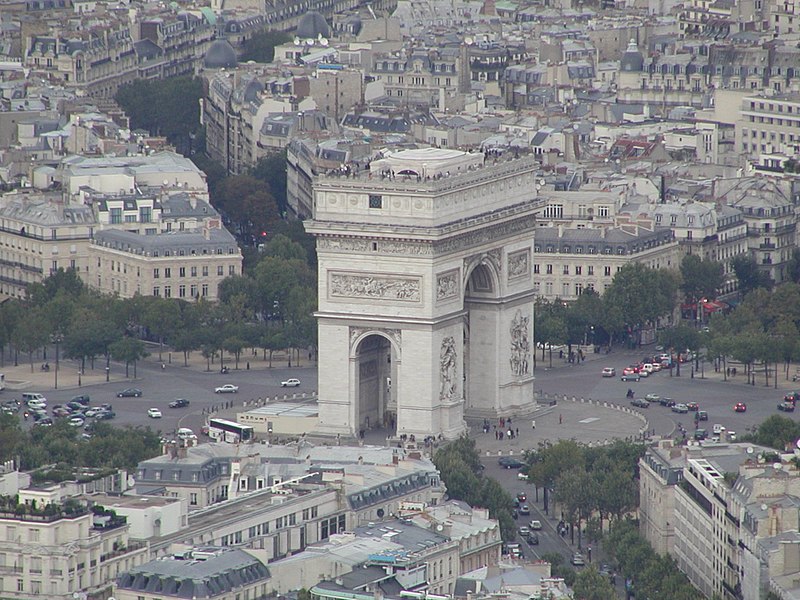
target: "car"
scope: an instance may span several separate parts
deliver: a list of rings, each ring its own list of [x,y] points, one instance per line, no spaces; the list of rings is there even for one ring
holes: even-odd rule
[[[541,521],[537,520],[534,520],[530,521],[529,526],[531,530],[536,531],[542,530],[543,527]]]
[[[713,434],[718,435],[722,433],[726,430],[726,428],[720,424],[714,424],[712,428]]]
[[[63,407],[57,407],[52,410],[52,413],[54,417],[66,417],[71,415],[72,414],[70,410],[65,407],[61,406]]]
[[[785,395],[783,399],[783,400],[787,402],[796,403],[799,398],[800,400],[800,392],[792,392],[790,393]]]
[[[281,387],[296,387],[300,386],[301,383],[299,379],[291,378],[281,382]]]
[[[737,435],[735,431],[731,430],[727,432],[728,441],[733,442],[737,441]]]
[[[516,495],[516,499],[521,503],[523,503],[527,501],[527,496],[525,492],[520,492]]]
[[[660,362],[656,361],[652,363],[652,371],[655,372],[660,372],[660,371],[662,368],[662,366]]]
[[[214,393],[238,393],[239,387],[233,384],[225,384],[215,388]]]
[[[703,428],[699,428],[695,430],[694,435],[694,439],[698,441],[704,440],[707,438],[708,434],[707,430]]]
[[[635,399],[631,401],[631,405],[641,408],[649,408],[650,404],[651,403],[644,399]]]
[[[688,402],[690,403],[686,403],[686,405],[690,412],[691,411],[695,411],[693,412],[699,411],[699,404],[696,402]]]
[[[602,377],[614,377],[616,376],[616,372],[615,368],[611,367],[604,367],[602,371]]]
[[[707,411],[703,411],[701,410],[697,412],[696,417],[697,421],[708,421],[708,415]]]
[[[644,399],[648,401],[649,402],[659,402],[661,397],[657,394],[653,393],[649,393],[645,395]]]
[[[539,543],[539,537],[536,533],[530,532],[526,539],[526,540],[529,545],[538,545]]]
[[[614,569],[610,565],[606,564],[602,564],[599,570],[599,574],[607,578],[613,587],[616,582],[616,577]]]
[[[739,402],[734,405],[733,410],[738,413],[742,413],[746,412],[747,408],[745,403]]]
[[[116,415],[114,411],[109,409],[105,409],[98,412],[95,416],[95,420],[109,420],[114,419]]]
[[[671,407],[672,412],[678,413],[680,414],[684,414],[689,412],[689,410],[686,404],[680,403],[678,403]]]
[[[623,374],[621,378],[621,381],[629,382],[633,381],[634,382],[639,382],[641,376],[637,373],[630,373],[628,374]]]
[[[27,403],[28,408],[37,410],[40,409],[45,409],[47,406],[46,402],[42,400],[29,400]]]
[[[181,408],[186,407],[190,405],[190,400],[179,398],[174,400],[168,404],[169,408]]]
[[[527,526],[523,526],[519,528],[519,533],[520,537],[526,537],[531,533],[528,527]]]
[[[525,463],[515,458],[511,457],[500,457],[498,460],[498,464],[502,467],[506,469],[520,469],[525,466]]]
[[[571,562],[573,566],[583,566],[585,565],[585,561],[583,557],[580,553],[576,553],[574,554],[573,554]]]
[[[79,416],[74,416],[69,419],[69,425],[75,427],[80,427],[84,426],[85,422],[85,419]]]
[[[530,515],[530,509],[528,505],[527,504],[523,504],[519,509],[520,515],[522,516],[526,516]]]
[[[640,368],[640,372],[646,372],[650,375],[653,371],[653,364],[651,363],[643,363]]]
[[[29,413],[36,422],[44,418],[48,418],[47,414],[45,409],[29,409]]]
[[[527,481],[529,477],[528,476],[527,474],[521,471],[520,471],[517,476],[519,480]]]
[[[82,412],[87,409],[83,404],[76,402],[70,402],[66,404],[65,408],[71,412],[71,413]]]
[[[90,402],[90,396],[83,394],[85,395],[79,395],[72,398],[71,398],[70,402],[75,402],[79,403],[83,405],[88,405]]]
[[[54,424],[52,419],[48,417],[44,417],[40,419],[38,419],[35,423],[35,425],[39,426],[48,427],[53,426],[53,423]]]
[[[639,372],[639,370],[638,366],[630,366],[623,368],[622,375],[627,375],[634,374]]]
[[[643,378],[646,378],[650,376],[650,372],[643,369],[640,369],[638,374]]]
[[[160,409],[156,408],[151,408],[147,410],[148,417],[153,418],[162,418],[162,413]]]
[[[795,404],[791,402],[789,402],[783,401],[785,402],[778,403],[777,407],[779,411],[789,412],[793,412],[795,409]]]
[[[88,409],[83,412],[83,416],[86,418],[93,418],[97,416],[100,412],[104,412],[102,411],[104,410],[98,407],[93,407]]]
[[[135,388],[127,388],[117,393],[117,397],[121,398],[124,397],[142,397],[142,390]]]
[[[19,409],[20,408],[7,405],[4,405],[0,406],[0,411],[5,414],[13,415],[19,411]]]

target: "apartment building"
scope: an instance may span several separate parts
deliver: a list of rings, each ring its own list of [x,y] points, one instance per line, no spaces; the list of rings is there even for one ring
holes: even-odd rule
[[[87,285],[103,293],[115,294],[123,298],[130,298],[137,294],[189,300],[204,299],[210,301],[217,301],[219,285],[226,277],[241,275],[243,258],[234,237],[217,222],[216,227],[210,226],[199,231],[177,230],[148,235],[110,229],[97,232],[90,244],[88,253],[92,271]]]
[[[612,282],[614,275],[626,265],[632,262],[642,263],[653,268],[678,268],[681,257],[679,245],[672,230],[667,227],[657,227],[650,229],[633,224],[619,227],[614,226],[569,229],[562,226],[552,227],[537,227],[533,260],[534,290],[537,296],[550,300],[574,300],[587,289],[602,294]]]
[[[752,161],[764,154],[783,154],[787,156],[793,156],[800,152],[800,93],[786,93],[780,94],[747,96],[741,100],[740,117],[736,124],[736,150]]]
[[[117,516],[100,518],[86,507],[73,499],[61,504],[27,505],[25,512],[5,505],[0,510],[0,592],[3,598],[25,600],[34,597],[44,597],[54,600],[68,600],[74,598],[73,594],[83,592],[90,594],[107,590],[110,581],[124,571],[141,564],[148,559],[147,545],[130,539],[125,519]]]

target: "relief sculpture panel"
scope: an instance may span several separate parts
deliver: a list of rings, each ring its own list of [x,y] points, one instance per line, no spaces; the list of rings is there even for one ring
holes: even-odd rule
[[[340,273],[331,273],[329,281],[329,293],[330,297],[347,298],[358,298],[388,300],[407,302],[419,302],[421,298],[421,287],[419,278],[410,278],[375,276]]]

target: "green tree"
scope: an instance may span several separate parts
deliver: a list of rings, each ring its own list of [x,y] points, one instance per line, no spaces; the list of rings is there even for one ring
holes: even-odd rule
[[[577,574],[576,580],[573,587],[573,593],[575,600],[616,600],[616,593],[608,579],[599,572],[595,567],[590,565]]]
[[[747,256],[738,256],[732,260],[731,264],[738,281],[738,291],[741,297],[745,297],[750,292],[759,288],[771,289],[774,283],[767,272],[761,270],[753,257]]]
[[[678,325],[673,327],[667,328],[659,331],[658,336],[659,342],[666,347],[673,349],[676,353],[681,354],[688,350],[696,352],[700,346],[700,337],[696,329],[683,325]],[[680,369],[681,365],[680,361],[676,361],[676,375],[680,377]]]
[[[787,447],[793,446],[796,440],[800,439],[800,423],[797,423],[791,419],[778,415],[772,415],[763,421],[756,429],[751,439],[757,444],[773,448],[783,452]]]
[[[65,357],[81,360],[81,373],[85,372],[85,362],[88,357],[93,367],[95,358],[108,353],[108,347],[122,336],[114,324],[86,309],[82,308],[76,311],[65,335],[63,347]]]
[[[691,254],[684,257],[680,266],[681,282],[680,286],[685,296],[686,302],[695,303],[700,301],[704,298],[709,299],[715,299],[724,280],[724,267],[722,263],[710,260],[703,260],[697,255]]]
[[[231,223],[244,243],[251,245],[265,233],[269,231],[272,225],[280,219],[278,207],[267,185],[262,181],[248,175],[239,175],[226,178],[218,184],[212,197],[212,203]]]
[[[287,209],[287,198],[286,194],[287,184],[287,154],[285,149],[281,151],[271,153],[260,159],[251,171],[252,176],[264,182],[269,186],[269,190],[276,203],[281,214],[283,215]]]
[[[239,60],[243,62],[253,61],[259,63],[272,63],[274,56],[274,47],[286,43],[292,39],[286,32],[269,30],[264,30],[254,34],[252,37],[245,41],[242,54]]]
[[[116,360],[125,362],[126,368],[126,378],[129,377],[129,367],[132,362],[134,369],[134,377],[136,377],[136,366],[138,361],[147,355],[143,342],[137,339],[125,336],[114,342],[109,347],[110,355]]]
[[[166,338],[175,331],[175,327],[180,321],[180,311],[177,301],[166,298],[152,297],[148,299],[143,316],[143,323],[151,333],[157,337],[159,341],[159,360],[162,360],[163,345]]]
[[[33,353],[43,347],[49,341],[48,323],[40,309],[31,309],[25,312],[25,318],[21,319],[16,325],[12,333],[11,340],[15,347],[20,351],[28,354],[30,364],[31,372],[34,372],[33,359]]]

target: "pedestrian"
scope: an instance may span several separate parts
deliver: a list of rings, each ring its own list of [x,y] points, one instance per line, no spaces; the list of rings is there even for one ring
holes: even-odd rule
[[[508,437],[509,439],[513,439],[513,433],[514,433],[512,429],[509,429],[507,433],[508,433]]]
[[[559,424],[562,424],[563,420],[562,414],[559,414]]]
[[[536,428],[536,421],[534,420],[532,420],[532,430],[535,430]]]
[[[519,437],[519,428],[516,428],[515,432],[515,436],[518,437]]]

